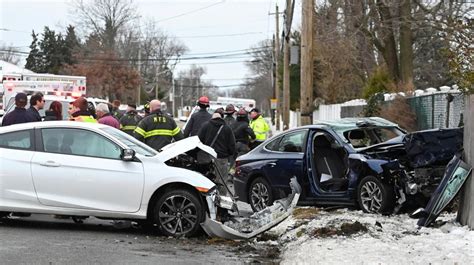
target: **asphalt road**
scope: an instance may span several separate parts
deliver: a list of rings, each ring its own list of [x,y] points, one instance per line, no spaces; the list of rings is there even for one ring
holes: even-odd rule
[[[274,248],[261,243],[257,244],[253,241],[229,241],[209,238],[203,235],[196,238],[186,238],[176,239],[153,234],[137,228],[129,228],[121,229],[115,228],[111,222],[92,218],[87,220],[82,224],[76,224],[71,220],[56,219],[50,216],[34,215],[30,217],[0,219],[0,264],[159,264],[232,264],[255,263],[272,263],[278,261],[278,250]]]

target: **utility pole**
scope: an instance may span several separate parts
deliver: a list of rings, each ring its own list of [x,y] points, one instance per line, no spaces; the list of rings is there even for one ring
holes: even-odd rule
[[[290,44],[290,36],[292,16],[292,0],[287,0],[286,3],[285,31],[284,38],[283,71],[283,130],[289,129],[290,93],[290,71],[289,66]]]
[[[301,73],[300,98],[301,120],[301,125],[307,125],[312,124],[311,117],[311,106],[313,99],[313,55],[312,51],[313,33],[313,20],[314,0],[302,0],[302,19],[301,42]]]
[[[175,81],[173,76],[172,79],[172,98],[171,96],[172,102],[172,113],[173,117],[176,117],[175,108],[175,98],[176,100],[175,93]]]
[[[270,15],[274,14],[275,15],[276,23],[275,44],[274,50],[275,68],[275,88],[274,94],[277,101],[277,106],[275,110],[275,119],[276,129],[280,131],[280,118],[281,110],[280,89],[280,81],[278,69],[279,69],[280,50],[279,21],[279,14],[280,16],[278,5],[276,5],[275,13],[270,13]]]
[[[137,90],[137,98],[136,103],[137,101],[137,107],[140,106],[141,92],[141,46],[139,42],[138,57],[138,72],[140,76],[140,79]]]

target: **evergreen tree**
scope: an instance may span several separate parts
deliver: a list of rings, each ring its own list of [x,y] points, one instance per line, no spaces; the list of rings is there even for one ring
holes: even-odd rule
[[[25,68],[37,73],[44,72],[44,66],[43,62],[42,53],[38,48],[38,40],[37,35],[33,30],[32,34],[32,38],[33,38],[31,45],[29,46],[30,50],[30,52],[26,60],[26,63]]]
[[[64,58],[64,63],[66,63],[70,65],[73,64],[77,63],[77,61],[74,57],[74,54],[80,46],[80,42],[75,32],[75,30],[74,26],[70,25],[69,25],[67,29],[66,38],[65,36],[63,52]]]
[[[64,42],[61,34],[56,35],[54,31],[50,30],[49,27],[45,27],[42,40],[40,44],[40,47],[44,55],[44,71],[48,73],[54,74],[58,73],[62,63],[64,56],[62,53],[62,43]]]

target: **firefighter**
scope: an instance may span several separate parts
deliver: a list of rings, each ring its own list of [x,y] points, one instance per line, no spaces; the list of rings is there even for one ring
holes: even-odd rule
[[[252,148],[254,148],[263,142],[267,139],[267,134],[270,130],[270,128],[268,124],[261,115],[260,111],[256,108],[255,108],[250,111],[250,118],[252,119],[250,122],[250,126],[253,131],[254,132],[256,137],[255,140],[252,145]]]
[[[225,109],[224,113],[225,115],[224,120],[228,126],[232,126],[233,122],[234,124],[236,120],[233,116],[236,111],[234,105],[230,104],[228,104]]]
[[[237,118],[235,123],[231,125],[234,134],[236,139],[236,148],[237,156],[243,155],[249,151],[249,144],[251,140],[255,140],[256,137],[255,134],[249,125],[248,115],[247,111],[242,107],[237,113]]]
[[[199,130],[204,123],[210,120],[212,115],[208,113],[207,109],[209,106],[209,101],[208,97],[204,96],[203,96],[198,99],[197,105],[199,106],[200,110],[192,115],[191,116],[189,121],[188,122],[184,131],[184,137],[194,136],[197,135]]]
[[[141,118],[136,110],[136,105],[134,104],[129,103],[127,107],[126,113],[124,114],[120,120],[120,129],[128,134],[133,136],[133,133]]]
[[[134,131],[134,136],[139,140],[158,151],[163,147],[168,144],[174,139],[176,141],[180,140],[184,138],[182,133],[180,129],[176,124],[173,118],[166,115],[161,112],[161,102],[158,100],[152,100],[150,103],[150,114],[144,118],[138,123],[137,127]]]

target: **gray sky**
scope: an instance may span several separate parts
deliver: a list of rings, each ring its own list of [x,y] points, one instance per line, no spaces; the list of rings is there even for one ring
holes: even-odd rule
[[[142,17],[141,21],[151,18],[158,21],[159,28],[183,41],[189,49],[189,54],[206,53],[247,49],[264,39],[271,38],[275,31],[275,17],[267,14],[274,11],[277,2],[282,12],[285,7],[285,0],[248,0],[207,1],[173,0],[164,1],[158,0],[137,0],[136,4]],[[48,26],[53,30],[65,32],[65,27],[74,22],[74,14],[71,9],[71,0],[0,0],[0,29],[8,29],[12,31],[0,30],[0,43],[17,47],[21,50],[29,52],[29,46],[31,42],[31,30],[42,33],[44,26]],[[189,68],[189,64],[194,63],[205,66],[207,71],[206,79],[212,79],[215,85],[229,85],[242,83],[242,78],[250,76],[244,63],[234,61],[243,61],[247,59],[235,59],[207,60],[186,61],[179,64],[177,70]],[[300,20],[301,6],[297,0],[293,28],[297,28]],[[234,63],[214,64],[218,62],[230,62]],[[214,35],[233,35],[231,36],[216,36]],[[284,21],[281,16],[280,24]],[[194,11],[201,8],[205,9]]]

